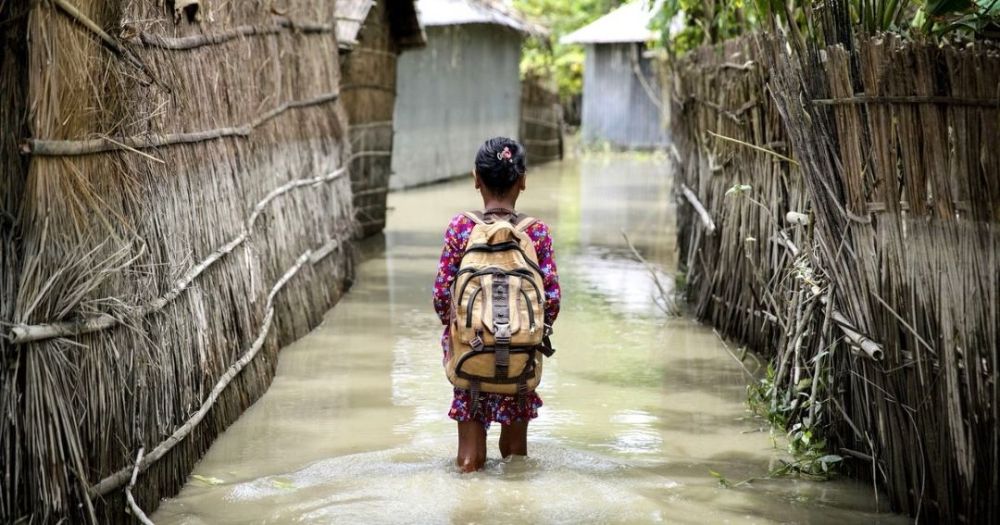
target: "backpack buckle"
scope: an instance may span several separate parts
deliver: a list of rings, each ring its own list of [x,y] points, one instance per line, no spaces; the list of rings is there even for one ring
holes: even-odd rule
[[[509,323],[498,323],[494,322],[494,336],[496,343],[494,356],[495,362],[495,378],[507,378],[508,376],[511,334]]]
[[[498,344],[509,344],[511,337],[512,337],[510,325],[509,323],[494,323],[494,336]]]
[[[470,342],[471,347],[474,352],[480,352],[485,348],[484,342],[481,336],[481,332],[477,331],[475,336]]]

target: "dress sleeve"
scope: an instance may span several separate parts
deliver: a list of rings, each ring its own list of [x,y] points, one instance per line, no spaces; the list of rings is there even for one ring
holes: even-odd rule
[[[434,308],[442,323],[446,325],[450,322],[450,311],[451,287],[459,267],[471,230],[472,221],[463,215],[458,215],[453,218],[444,234],[444,244],[433,289],[433,302]]]
[[[558,272],[554,257],[553,245],[548,226],[539,221],[528,227],[528,233],[534,242],[539,265],[542,271],[545,294],[544,316],[546,324],[552,325],[557,317],[560,309],[561,295]]]

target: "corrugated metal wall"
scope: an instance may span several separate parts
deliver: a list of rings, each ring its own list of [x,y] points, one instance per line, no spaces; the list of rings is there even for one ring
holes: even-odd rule
[[[642,57],[644,47],[640,45],[638,51],[633,51],[634,44],[600,44],[586,46],[582,122],[582,138],[585,143],[597,143],[608,142],[615,146],[625,148],[653,148],[666,145],[669,140],[663,127],[660,108],[652,101],[652,96],[659,97],[660,93],[657,77],[650,60]],[[651,89],[647,92],[635,73],[633,56],[637,56],[640,71]]]
[[[427,27],[427,48],[405,52],[399,57],[395,119],[396,134],[393,146],[391,188],[396,189],[441,180],[470,172],[479,146],[488,138],[499,135],[518,137],[521,93],[519,74],[521,36],[512,30],[497,25],[463,25],[459,26]]]

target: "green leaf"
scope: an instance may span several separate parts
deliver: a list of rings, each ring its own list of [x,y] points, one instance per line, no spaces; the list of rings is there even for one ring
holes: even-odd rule
[[[224,483],[224,480],[215,477],[205,476],[195,474],[190,477],[196,480],[201,482],[207,485],[219,485]]]
[[[924,9],[929,16],[934,17],[938,17],[949,14],[964,12],[972,8],[974,4],[973,0],[928,0]]]

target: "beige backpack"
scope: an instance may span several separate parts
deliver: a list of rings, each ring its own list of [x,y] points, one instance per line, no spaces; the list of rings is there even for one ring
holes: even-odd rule
[[[554,351],[548,341],[549,329],[544,323],[545,294],[542,275],[533,243],[525,231],[536,219],[516,215],[507,220],[484,216],[478,212],[467,212],[467,216],[475,222],[452,287],[451,320],[451,355],[446,367],[448,379],[457,387],[470,390],[474,408],[480,392],[517,394],[520,401],[540,383],[542,370],[542,354],[550,356]]]

